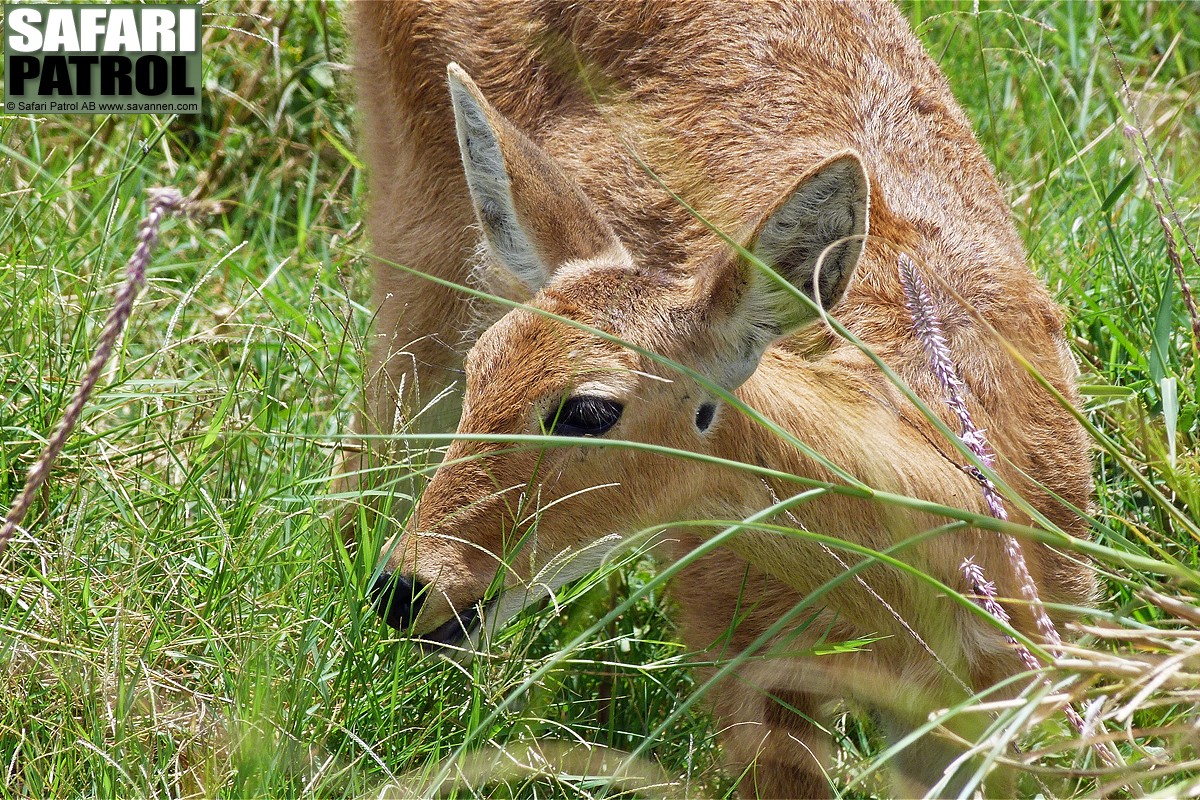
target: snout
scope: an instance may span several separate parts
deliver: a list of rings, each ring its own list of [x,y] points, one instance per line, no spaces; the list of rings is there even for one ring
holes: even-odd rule
[[[383,572],[371,587],[369,594],[377,613],[393,628],[403,631],[411,627],[427,595],[427,587],[418,580],[401,575]]]
[[[519,567],[522,559],[518,553],[509,562],[494,554],[492,548],[469,544],[471,540],[459,530],[431,530],[415,526],[385,544],[379,556],[381,573],[368,588],[366,599],[387,625],[413,639],[427,652],[438,652],[444,649],[474,648],[483,634],[484,620],[493,621],[498,599],[507,593],[498,581],[497,568],[512,571]],[[414,514],[420,514],[420,505]]]
[[[411,633],[415,622],[429,593],[429,588],[419,580],[398,574],[383,572],[371,587],[369,595],[375,609],[388,625],[400,631]],[[470,639],[481,624],[481,604],[472,604],[433,629],[415,636],[426,652],[436,652],[445,647],[455,647]],[[492,603],[482,604],[490,608]]]

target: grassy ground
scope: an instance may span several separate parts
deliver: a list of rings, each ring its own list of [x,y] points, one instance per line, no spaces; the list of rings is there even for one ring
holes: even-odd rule
[[[718,766],[713,726],[699,708],[673,715],[694,688],[648,562],[632,556],[623,567],[565,590],[554,613],[528,615],[509,631],[494,655],[465,668],[422,660],[377,619],[362,599],[379,543],[367,532],[360,548],[344,548],[332,531],[329,475],[358,392],[366,325],[362,173],[354,154],[353,107],[339,7],[320,4],[207,5],[204,114],[195,118],[2,117],[0,130],[0,502],[13,497],[79,381],[133,243],[146,187],[169,185],[223,204],[222,212],[199,222],[170,222],[120,350],[20,534],[0,563],[0,796],[367,795],[454,754],[459,746],[555,740],[643,750],[690,794],[716,796],[732,786]],[[1171,224],[1188,282],[1200,289],[1200,268],[1181,239],[1200,236],[1193,211],[1200,196],[1200,14],[1191,5],[1147,2],[1010,5],[914,2],[906,6],[920,36],[943,66],[1005,183],[1034,264],[1067,309],[1097,440],[1098,542],[1174,566],[1183,578],[1167,583],[1149,571],[1104,564],[1107,594],[1096,621],[1143,638],[1094,639],[1077,669],[1113,729],[1167,729],[1119,737],[1124,757],[1154,774],[1143,786],[1171,796],[1195,793],[1200,774],[1190,740],[1169,728],[1191,726],[1198,657],[1171,618],[1194,612],[1147,600],[1147,587],[1177,598],[1195,590],[1198,501],[1196,341],[1141,161],[1152,155],[1183,225]],[[520,778],[503,790],[519,796],[591,796],[604,791],[603,781]],[[863,725],[847,720],[844,780],[880,749]],[[549,659],[619,602],[626,610],[564,661]],[[1071,737],[1053,720],[1025,737],[1027,748],[1054,748]],[[1085,776],[1051,782],[1057,795],[1094,795],[1105,783]],[[1063,770],[1092,764],[1069,748],[1038,763]],[[851,796],[887,795],[881,779],[870,777],[849,789]]]

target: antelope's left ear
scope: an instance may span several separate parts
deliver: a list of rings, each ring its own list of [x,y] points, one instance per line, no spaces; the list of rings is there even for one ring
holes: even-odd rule
[[[869,207],[869,182],[859,155],[853,151],[845,151],[829,158],[808,172],[774,209],[765,216],[754,235],[748,250],[824,309],[831,309],[843,295],[865,247]],[[753,282],[766,296],[756,299],[767,302],[776,291],[782,298],[767,305],[780,306],[779,315],[775,320],[780,335],[786,335],[816,318],[816,314],[777,283],[755,270],[765,280]]]
[[[745,248],[825,311],[834,307],[844,294],[865,247],[869,207],[869,181],[858,153],[848,150],[829,157],[807,172],[773,209],[761,219]],[[768,274],[742,258],[733,257],[700,281],[702,293],[706,294],[711,319],[719,326],[721,343],[712,368],[712,378],[730,390],[751,376],[768,345],[819,318],[818,312]]]

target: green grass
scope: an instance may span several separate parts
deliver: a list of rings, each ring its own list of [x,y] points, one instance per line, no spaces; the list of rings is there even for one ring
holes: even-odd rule
[[[696,687],[652,563],[633,552],[620,567],[565,589],[552,608],[522,616],[488,656],[466,667],[426,660],[382,624],[362,600],[381,543],[371,530],[349,549],[334,534],[330,477],[359,392],[367,323],[363,177],[355,158],[353,103],[338,6],[291,4],[242,6],[206,6],[205,103],[201,117],[0,117],[0,503],[12,499],[78,383],[131,250],[147,187],[168,185],[222,204],[221,212],[198,222],[169,221],[118,355],[0,568],[0,796],[368,796],[412,773],[428,775],[461,746],[580,740],[642,753],[695,796],[730,791],[703,702],[677,715]],[[1082,367],[1088,418],[1109,443],[1096,458],[1098,544],[1181,566],[1179,574],[1197,577],[1194,518],[1200,499],[1196,343],[1134,143],[1122,133],[1135,110],[1188,235],[1200,238],[1194,212],[1200,192],[1200,16],[1193,5],[1162,3],[1042,3],[1022,5],[912,2],[905,9],[965,106],[1010,195],[1033,264],[1061,301]],[[1175,597],[1196,588],[1110,564],[1097,623],[1149,633],[1147,641],[1090,641],[1147,679],[1162,655],[1179,655],[1184,673],[1195,675],[1200,657],[1169,636],[1175,611],[1156,607],[1139,592],[1148,587]],[[1125,758],[1144,765],[1160,753],[1185,766],[1143,784],[1170,796],[1192,793],[1200,775],[1191,741],[1168,731],[1123,742]],[[1137,698],[1131,724],[1146,728],[1194,724],[1190,678]],[[583,797],[604,793],[602,781],[517,777],[491,795]],[[849,716],[841,722],[843,781],[882,749],[866,723]],[[1106,669],[1088,684],[1110,718],[1137,693],[1138,676]],[[1070,741],[1056,717],[1023,738],[1027,751]],[[1054,777],[1049,786],[1061,796],[1096,794],[1094,779]],[[851,796],[888,796],[878,771],[848,790]],[[1189,284],[1200,288],[1200,271],[1175,228]],[[1135,97],[1128,102],[1104,36],[1106,29]],[[1081,763],[1069,748],[1038,763],[1063,769]],[[564,645],[593,628],[581,646],[563,654]]]

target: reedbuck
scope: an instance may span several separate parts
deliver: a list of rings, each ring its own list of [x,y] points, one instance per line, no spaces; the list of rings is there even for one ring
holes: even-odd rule
[[[997,534],[954,522],[931,503],[985,516],[989,511],[967,458],[851,339],[836,332],[822,312],[839,321],[956,430],[906,305],[897,273],[904,252],[924,275],[971,413],[997,453],[996,472],[1011,489],[1008,515],[1028,525],[1018,495],[1063,532],[1086,535],[1076,511],[1090,505],[1090,471],[1085,436],[1070,414],[1011,354],[1007,341],[1064,397],[1074,399],[1073,369],[1055,304],[1028,268],[1001,189],[946,81],[894,7],[875,3],[471,0],[420,3],[402,0],[351,7],[370,182],[377,318],[371,344],[368,408],[358,426],[372,444],[346,468],[350,481],[397,457],[385,449],[388,433],[451,426],[461,396],[460,433],[392,543],[372,595],[387,623],[435,645],[472,649],[486,632],[562,584],[593,570],[623,536],[681,520],[759,520],[685,569],[672,587],[680,635],[703,659],[728,660],[826,583],[863,560],[838,542],[883,551],[940,525],[944,529],[892,554],[958,592],[971,594],[960,567],[971,556],[1006,599],[1021,596]],[[927,714],[1023,669],[1001,633],[913,572],[875,562],[827,590],[771,645],[744,662],[713,694],[725,752],[747,796],[828,796],[829,705],[842,698],[869,709],[893,741],[925,723]],[[942,737],[928,733],[893,758],[900,792],[953,791],[975,767]],[[1090,570],[1075,557],[1031,541],[1024,544],[1030,571],[1047,603],[1087,604],[1094,591]],[[679,560],[722,527],[679,526],[662,534],[664,558]],[[499,294],[526,305],[499,309],[409,270]],[[874,640],[855,652],[804,657],[815,642]],[[1008,606],[1016,629],[1036,633],[1026,606]],[[539,445],[488,440],[512,435],[568,437]],[[605,438],[655,447],[606,446]],[[785,512],[759,513],[793,497]]]

